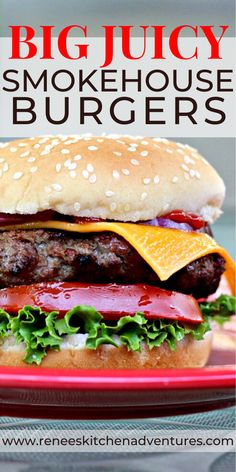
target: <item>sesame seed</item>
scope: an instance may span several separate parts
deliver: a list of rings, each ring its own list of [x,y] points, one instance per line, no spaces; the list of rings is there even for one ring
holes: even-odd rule
[[[158,175],[156,175],[153,180],[155,184],[158,184],[160,181],[160,179]]]
[[[72,178],[76,178],[76,172],[72,170],[71,172],[70,170],[70,177]]]
[[[98,148],[95,146],[88,146],[88,150],[92,151],[96,151]]]
[[[113,154],[120,157],[121,155],[122,157],[122,153],[121,152],[113,151]]]
[[[30,153],[30,151],[27,151],[23,153],[19,156],[21,157],[25,157],[29,155]]]
[[[183,164],[181,164],[181,168],[185,170],[187,173],[189,170],[189,169],[187,165]]]
[[[143,141],[142,139],[141,144],[145,145],[148,145],[148,142],[144,140]]]
[[[70,152],[70,150],[68,149],[63,148],[62,150],[61,148],[61,154],[69,154]]]
[[[86,179],[90,178],[89,177],[89,173],[85,168],[82,172],[83,177]]]
[[[75,211],[79,211],[81,207],[81,206],[79,202],[75,202],[74,205],[74,207]]]
[[[149,154],[148,151],[144,151],[146,150],[143,151],[139,154],[143,157],[149,156],[147,155]]]
[[[101,143],[104,142],[104,139],[99,138],[98,140],[97,138],[97,142]]]
[[[190,178],[189,174],[186,172],[184,172],[184,176],[186,180],[189,180]]]
[[[178,181],[178,177],[176,176],[175,175],[172,179],[172,183],[176,183]]]
[[[33,146],[35,149],[41,148],[40,147],[40,143],[39,145],[38,143]]]
[[[37,172],[38,168],[39,167],[35,166],[30,169],[30,173],[34,173]]]
[[[61,170],[62,166],[60,163],[57,163],[55,167],[56,168],[56,172],[58,172],[58,174]]]
[[[131,159],[131,161],[130,161],[132,165],[137,166],[139,165],[139,161],[135,159]]]
[[[65,145],[69,145],[73,143],[73,140],[68,140],[64,142]]]
[[[112,174],[114,179],[118,180],[120,176],[120,174],[117,170],[113,170]]]
[[[56,183],[51,185],[53,186],[52,187],[55,191],[60,192],[62,190],[62,186],[60,184]]]
[[[200,173],[197,171],[195,171],[195,175],[197,178],[198,179],[202,178],[201,177]]]
[[[115,193],[113,191],[109,190],[108,189],[105,193],[105,195],[109,198],[115,195]]]
[[[35,157],[30,157],[27,161],[30,163],[34,162],[36,159]]]
[[[67,168],[70,170],[75,170],[77,167],[77,163],[74,162],[73,164],[71,161],[71,163],[67,165]]]
[[[23,176],[23,172],[17,172],[13,174],[13,178],[14,180],[18,180]]]
[[[4,173],[8,171],[9,167],[8,163],[6,161],[3,166],[2,170]]]
[[[93,172],[94,170],[94,168],[92,164],[88,163],[87,166],[88,173],[89,172]]]
[[[89,182],[93,184],[94,183],[96,182],[97,178],[96,179],[96,175],[94,172],[91,176],[90,174],[89,181]]]
[[[181,149],[177,149],[177,152],[183,155],[184,153],[185,152]]]
[[[145,192],[144,191],[141,195],[141,201],[143,201],[147,198],[148,194]]]
[[[137,150],[133,147],[128,147],[128,149],[126,149],[130,152],[133,152]]]
[[[146,185],[150,183],[151,181],[151,179],[149,178],[144,178],[143,181],[144,184]]]
[[[138,144],[136,143],[130,143],[130,146],[134,147],[138,147]]]
[[[79,161],[82,157],[82,156],[78,154],[79,155],[75,155],[73,159],[76,161]]]
[[[188,164],[195,164],[194,160],[192,159],[187,155],[185,155],[184,158],[185,163]]]
[[[4,158],[0,158],[0,163],[6,162],[5,161],[5,159]]]
[[[17,148],[15,147],[10,147],[10,152],[14,153],[15,152],[17,151]]]
[[[47,137],[44,138],[39,140],[39,144],[43,144],[50,138],[45,138]]]
[[[117,207],[117,204],[114,202],[112,202],[110,206],[111,211],[115,211]]]
[[[161,138],[153,138],[153,141],[158,142],[163,142],[163,139]]]
[[[49,150],[45,150],[41,152],[40,155],[43,156],[48,154],[51,152]]]
[[[172,154],[173,152],[173,150],[168,148],[166,150],[167,153]]]
[[[187,144],[186,143],[185,148],[186,148],[193,152],[197,152],[197,149],[192,147]]]
[[[189,173],[191,177],[194,177],[195,175],[195,170],[194,169],[190,169]]]
[[[19,144],[18,142],[18,147],[24,147],[28,145],[26,143],[20,142]]]
[[[72,163],[71,159],[67,159],[64,163],[64,167],[67,167],[68,168]]]
[[[120,170],[122,171],[122,173],[127,176],[130,174],[129,170],[125,168],[124,168]]]

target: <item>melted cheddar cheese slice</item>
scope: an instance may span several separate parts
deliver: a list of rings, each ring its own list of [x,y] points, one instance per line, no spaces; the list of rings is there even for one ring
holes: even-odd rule
[[[4,227],[0,230],[21,229],[35,229],[39,228],[60,230],[72,232],[85,233],[108,231],[113,232],[123,237],[140,255],[155,272],[161,281],[165,281],[172,275],[193,261],[208,254],[217,253],[221,255],[226,261],[226,269],[225,276],[233,293],[235,293],[235,263],[224,248],[220,247],[209,235],[193,232],[186,232],[165,228],[148,226],[130,223],[102,222],[95,222],[79,224],[60,222],[62,221],[52,221],[28,223],[24,224]]]

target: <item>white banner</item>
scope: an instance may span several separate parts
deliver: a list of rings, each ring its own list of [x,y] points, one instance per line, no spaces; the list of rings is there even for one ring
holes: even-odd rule
[[[29,430],[25,429],[21,431],[11,429],[11,430],[0,430],[0,452],[66,452],[114,452],[118,453],[125,452],[143,453],[147,452],[151,453],[162,452],[225,452],[234,450],[235,446],[235,436],[234,431],[226,430],[152,430],[120,429],[96,430],[92,429],[80,430],[48,430],[44,431],[40,429]]]
[[[198,47],[198,59],[180,60],[173,56],[169,49],[169,38],[163,38],[163,51],[166,59],[153,59],[153,38],[147,38],[147,46],[144,56],[137,60],[126,59],[122,52],[121,38],[114,38],[114,55],[110,64],[104,68],[105,54],[104,38],[89,38],[88,55],[77,60],[66,59],[59,53],[57,37],[52,39],[52,54],[54,59],[39,59],[42,52],[42,37],[33,40],[37,48],[37,56],[30,59],[20,60],[10,59],[12,51],[11,38],[0,38],[0,137],[27,137],[44,134],[103,133],[115,133],[151,136],[182,137],[234,137],[236,127],[236,104],[234,76],[235,48],[235,38],[221,38],[221,59],[209,59],[210,47],[206,38],[180,38],[178,47],[186,57],[191,56]],[[81,45],[88,43],[88,38],[68,38],[67,45],[73,55],[78,54],[78,41]],[[132,54],[138,56],[143,47],[143,38],[132,38]],[[23,44],[22,50],[27,52],[27,46]]]

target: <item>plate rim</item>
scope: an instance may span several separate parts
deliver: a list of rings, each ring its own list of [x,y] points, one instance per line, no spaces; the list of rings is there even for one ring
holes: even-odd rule
[[[235,388],[236,376],[236,369],[234,365],[227,365],[225,366],[215,366],[199,368],[173,369],[131,370],[127,369],[123,370],[100,370],[96,369],[92,370],[77,370],[53,369],[33,367],[28,368],[14,367],[0,367],[0,389],[8,388],[15,389],[23,388],[39,390],[45,389],[62,390],[101,390],[105,391],[112,390],[144,390],[203,389],[230,389]]]

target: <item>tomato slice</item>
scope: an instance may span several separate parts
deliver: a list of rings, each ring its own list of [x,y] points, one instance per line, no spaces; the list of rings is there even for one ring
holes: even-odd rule
[[[106,319],[118,319],[122,316],[129,315],[133,316],[137,312],[143,312],[147,319],[160,319],[162,318],[193,323],[199,323],[203,320],[201,311],[197,302],[192,296],[170,291],[163,290],[156,287],[141,284],[133,285],[99,284],[70,283],[64,282],[57,283],[52,282],[50,283],[45,283],[7,288],[0,290],[0,307],[10,313],[15,313],[24,306],[28,305],[41,308],[45,311],[59,311],[61,316],[65,314],[70,309],[78,305],[87,305],[95,307]]]
[[[199,229],[205,226],[205,221],[199,216],[193,213],[186,212],[182,210],[175,210],[163,216],[163,218],[166,218],[174,221],[180,223],[187,223],[193,227],[195,229]]]
[[[37,221],[45,221],[53,219],[55,212],[51,210],[46,210],[33,215],[26,215],[14,214],[0,213],[0,226],[14,225]]]

